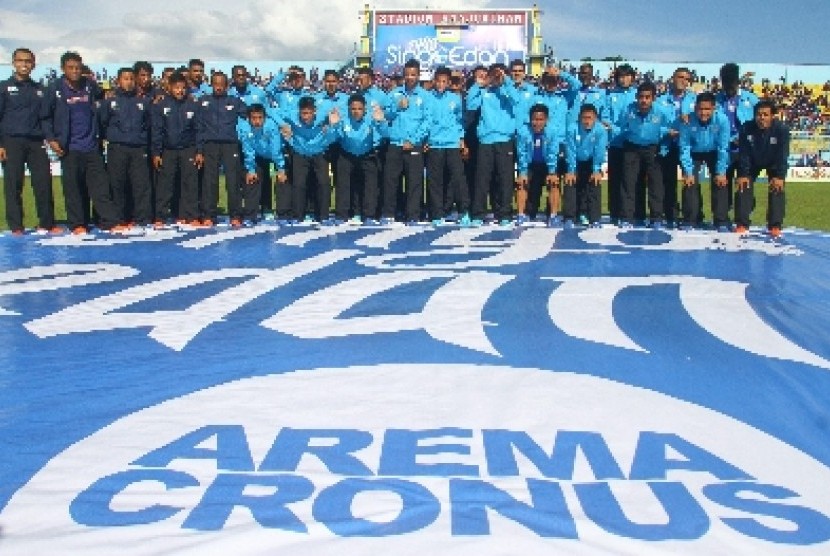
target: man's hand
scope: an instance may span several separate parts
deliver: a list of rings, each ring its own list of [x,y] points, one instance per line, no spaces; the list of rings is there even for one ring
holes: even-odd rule
[[[282,136],[282,137],[288,140],[292,137],[292,130],[290,125],[286,124],[285,124],[280,128],[280,132]]]
[[[566,186],[571,186],[575,185],[576,181],[576,175],[573,173],[567,173],[564,178],[564,182]]]
[[[57,140],[52,140],[48,141],[48,145],[53,152],[59,157],[63,157],[65,154],[64,150],[61,147]]]
[[[383,109],[379,105],[375,104],[372,113],[372,117],[375,121],[380,122],[385,121],[385,115]]]
[[[778,192],[783,191],[784,185],[784,179],[780,178],[771,178],[769,181],[769,187],[771,191]]]
[[[285,171],[283,170],[279,170],[277,174],[277,181],[281,184],[283,184],[287,182],[287,175]]]
[[[695,177],[692,175],[688,175],[683,177],[683,181],[684,187],[691,187],[695,185]]]
[[[716,175],[715,178],[715,183],[716,187],[721,188],[725,187],[728,185],[728,181],[726,176],[724,175]]]
[[[158,171],[161,169],[163,161],[161,156],[153,156],[152,161],[153,166],[154,170]]]
[[[412,143],[408,140],[403,143],[402,148],[405,151],[412,151],[414,147]]]
[[[560,182],[559,177],[558,175],[554,174],[548,174],[546,178],[546,185],[549,187],[558,187]]]
[[[743,191],[747,189],[749,187],[750,181],[748,177],[739,177],[736,181],[736,186],[737,184],[738,191]]]
[[[200,153],[197,153],[194,158],[194,165],[195,165],[197,169],[201,169],[203,167],[204,163],[204,155]]]
[[[331,111],[328,116],[328,120],[330,125],[334,125],[338,124],[341,120],[341,117],[338,109],[336,107],[331,110]]]
[[[522,189],[526,188],[528,183],[528,179],[526,175],[520,175],[516,178],[515,183],[517,187],[517,188]]]
[[[403,110],[407,109],[409,105],[408,98],[404,95],[400,99],[398,104],[399,108]]]
[[[601,172],[596,172],[591,175],[589,179],[589,183],[593,184],[595,186],[601,186],[602,174]]]
[[[2,162],[6,161],[6,156],[7,158],[6,151],[4,148],[0,147],[0,162]]]

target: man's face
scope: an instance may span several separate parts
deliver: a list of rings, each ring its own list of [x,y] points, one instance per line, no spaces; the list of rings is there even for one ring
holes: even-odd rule
[[[442,93],[448,89],[450,82],[449,76],[444,74],[440,74],[435,76],[433,83],[433,88],[440,93]]]
[[[188,73],[190,80],[197,85],[202,83],[204,80],[204,66],[196,64],[189,66]]]
[[[152,78],[152,74],[145,69],[141,69],[135,74],[135,78],[136,86],[141,89],[145,90],[149,88]]]
[[[314,108],[307,107],[300,109],[300,118],[303,123],[309,125],[314,122],[316,112]]]
[[[136,83],[135,78],[135,74],[132,72],[122,72],[118,78],[117,83],[118,87],[124,91],[128,92],[132,92],[135,88]]]
[[[626,89],[630,87],[633,82],[633,75],[629,74],[630,73],[626,73],[618,76],[616,80],[617,80],[617,85],[621,88]]]
[[[372,86],[372,78],[370,74],[358,73],[356,79],[356,83],[360,89],[365,90]]]
[[[419,78],[419,70],[414,67],[405,67],[404,70],[404,86],[408,89],[412,89],[417,85]]]
[[[511,76],[515,84],[519,85],[523,83],[525,76],[525,67],[521,65],[517,64],[512,66],[511,65],[510,73],[511,71]]]
[[[672,85],[675,92],[684,92],[688,88],[691,78],[690,73],[683,71],[677,71],[673,74],[672,81]]]
[[[337,90],[339,85],[339,78],[332,74],[330,74],[325,76],[323,84],[326,93],[330,95],[334,94]]]
[[[352,101],[349,105],[349,113],[351,118],[355,120],[360,120],[364,117],[365,111],[365,104],[359,101]]]
[[[474,81],[478,81],[486,79],[488,74],[486,69],[478,68],[480,69],[475,70],[474,75]]]
[[[757,125],[760,129],[766,129],[770,128],[772,124],[773,116],[771,108],[767,107],[762,107],[757,109],[755,113],[755,121]]]
[[[652,91],[648,90],[644,91],[637,92],[637,102],[638,108],[641,113],[645,113],[651,110],[653,103],[654,99],[654,95]]]
[[[265,117],[264,112],[252,112],[248,115],[248,119],[250,124],[253,128],[260,128],[264,125]]]
[[[233,82],[235,86],[241,89],[246,87],[248,74],[246,68],[234,68],[232,76]]]
[[[289,78],[289,83],[292,88],[297,89],[302,89],[305,83],[305,74],[302,72],[293,71]]]
[[[175,99],[180,101],[186,97],[187,86],[186,82],[177,82],[170,85],[170,93]]]
[[[584,129],[591,129],[596,121],[596,114],[592,111],[588,110],[581,113],[580,116],[580,120],[581,124]]]
[[[593,78],[593,71],[591,66],[584,65],[579,67],[578,75],[579,79],[582,84],[587,86],[592,82]]]
[[[548,118],[543,112],[535,112],[531,115],[530,124],[531,122],[531,127],[535,133],[541,133],[544,129],[546,125]]]
[[[64,74],[69,81],[74,83],[79,81],[81,77],[82,66],[82,62],[77,60],[68,60],[62,65],[62,70]]]
[[[30,77],[31,73],[35,66],[35,59],[33,55],[27,52],[19,52],[13,56],[13,65],[15,73],[20,79],[26,79]]]
[[[710,121],[714,112],[714,103],[709,101],[700,101],[696,103],[695,109],[695,113],[697,117],[702,123],[706,123]]]
[[[217,74],[211,77],[211,84],[215,96],[222,96],[226,94],[228,87],[228,81],[226,75]]]

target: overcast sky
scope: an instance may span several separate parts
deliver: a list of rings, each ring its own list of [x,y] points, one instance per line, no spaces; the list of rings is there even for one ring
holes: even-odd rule
[[[53,65],[64,50],[79,51],[87,64],[141,60],[182,61],[194,56],[209,60],[346,60],[360,34],[358,12],[365,0],[151,0],[127,1],[105,0],[0,0],[0,60],[8,61],[15,46],[26,45],[35,51],[41,64]],[[830,0],[798,0],[786,3],[757,0],[537,0],[543,11],[543,34],[546,43],[554,47],[557,57],[573,59],[619,55],[632,60],[717,62],[721,61],[830,64]],[[398,0],[371,3],[378,9],[436,8],[491,8],[530,7],[533,2],[512,0],[424,1]]]

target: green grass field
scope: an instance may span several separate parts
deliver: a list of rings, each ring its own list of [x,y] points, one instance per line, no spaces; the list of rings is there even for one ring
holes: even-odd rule
[[[830,195],[830,183],[792,182],[786,184],[787,200],[785,226],[795,226],[803,229],[830,231],[830,215],[828,211]],[[32,190],[27,181],[23,194],[24,204],[24,222],[27,227],[34,227],[37,223]],[[753,223],[762,224],[765,220],[767,201],[764,187],[759,184],[756,188],[756,208],[753,214]],[[53,186],[56,215],[59,222],[65,218],[64,202],[59,178],[53,178]],[[0,229],[7,230],[4,196],[0,196]],[[708,184],[704,184],[704,206],[707,216],[711,216]],[[224,187],[220,191],[220,207],[226,207]],[[607,206],[606,189],[603,185],[603,207]],[[0,178],[0,186],[4,186],[3,178]]]

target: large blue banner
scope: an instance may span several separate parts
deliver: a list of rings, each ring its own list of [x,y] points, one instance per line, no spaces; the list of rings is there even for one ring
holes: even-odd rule
[[[130,236],[0,237],[0,555],[226,553],[397,554],[687,553],[826,554],[830,546],[830,319],[830,236],[789,230],[783,243],[754,230],[748,237],[710,232],[598,229],[410,227],[258,227],[243,229],[149,231]]]

